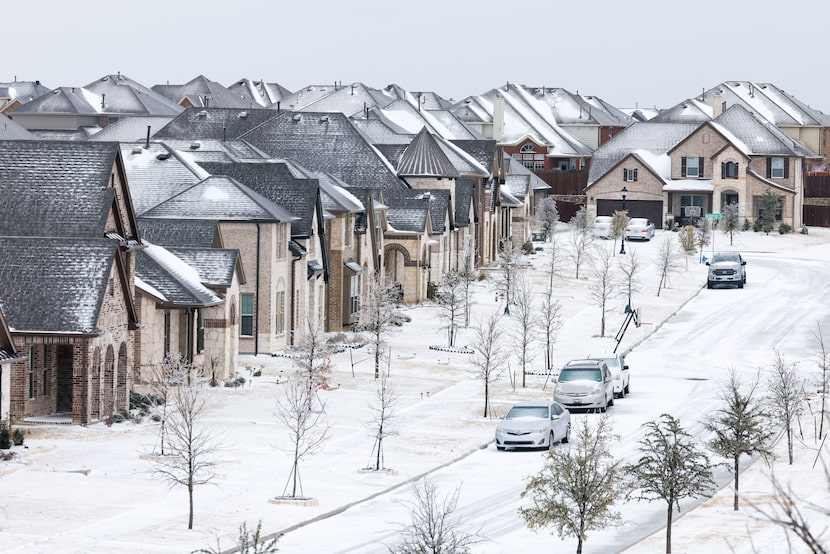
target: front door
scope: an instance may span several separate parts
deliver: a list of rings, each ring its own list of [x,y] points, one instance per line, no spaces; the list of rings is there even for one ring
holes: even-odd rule
[[[57,353],[57,387],[56,412],[72,412],[73,388],[73,347],[65,345],[56,345]]]

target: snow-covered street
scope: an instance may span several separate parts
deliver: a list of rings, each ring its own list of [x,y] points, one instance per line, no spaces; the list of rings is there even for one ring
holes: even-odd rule
[[[320,393],[332,433],[321,451],[299,465],[304,493],[317,502],[308,506],[269,503],[283,492],[291,468],[286,436],[275,417],[275,400],[291,364],[285,357],[243,356],[245,387],[207,389],[208,411],[205,418],[222,450],[217,484],[196,489],[195,529],[187,531],[187,499],[184,490],[169,490],[151,476],[152,463],[138,456],[152,449],[158,427],[150,421],[84,427],[33,426],[17,461],[0,462],[0,541],[5,552],[183,552],[217,545],[230,549],[240,522],[252,527],[261,519],[264,533],[287,532],[279,541],[280,552],[385,552],[396,540],[400,524],[407,524],[412,481],[428,473],[442,496],[460,490],[458,515],[487,539],[474,547],[475,553],[574,552],[576,542],[528,530],[518,512],[526,480],[541,469],[544,452],[497,452],[492,442],[496,420],[483,417],[483,385],[470,377],[471,355],[428,349],[445,343],[434,304],[406,308],[411,320],[396,331],[388,370],[399,399],[393,424],[398,433],[384,445],[387,474],[360,472],[370,462],[373,440],[367,426],[376,385],[367,352],[362,349],[335,354],[331,388]],[[642,424],[666,412],[675,415],[693,435],[706,440],[701,422],[718,404],[717,391],[730,368],[748,379],[772,361],[774,348],[798,364],[806,380],[814,377],[816,352],[811,333],[819,324],[830,333],[830,230],[812,228],[809,235],[740,233],[732,246],[747,259],[747,287],[706,289],[706,269],[693,254],[657,298],[658,277],[653,261],[663,240],[677,241],[676,234],[659,231],[651,242],[626,244],[627,251],[641,258],[640,287],[630,303],[640,310],[640,327],[630,326],[619,346],[631,368],[631,393],[608,410],[620,442],[612,446],[616,457],[636,459]],[[717,497],[687,515],[693,505],[685,500],[674,528],[674,552],[781,552],[783,531],[759,521],[747,504],[733,514],[728,472],[718,471],[716,480],[725,486]],[[627,300],[620,295],[613,300],[605,337],[599,337],[600,310],[588,301],[591,276],[577,280],[564,258],[556,273],[555,293],[562,306],[563,327],[556,340],[556,366],[570,359],[613,350]],[[631,501],[621,506],[622,526],[589,534],[583,552],[653,552],[662,549],[665,503]],[[515,357],[509,361],[516,387],[507,373],[490,394],[496,414],[504,414],[515,401],[550,397],[551,385],[538,355],[524,390]],[[816,457],[812,414],[803,417],[804,435],[797,462],[803,492],[830,497],[821,467],[805,468]],[[473,320],[503,310],[491,280],[477,283]],[[762,462],[749,468],[741,492],[756,501],[766,496]],[[527,271],[538,293],[545,289],[548,244],[529,259]],[[457,344],[471,344],[472,329],[463,329]],[[730,249],[727,237],[718,232],[717,249]],[[775,464],[778,476],[789,472],[780,458]],[[599,417],[594,414],[574,414],[574,420]],[[597,242],[598,247],[611,248],[611,241]],[[505,334],[512,322],[504,317]]]

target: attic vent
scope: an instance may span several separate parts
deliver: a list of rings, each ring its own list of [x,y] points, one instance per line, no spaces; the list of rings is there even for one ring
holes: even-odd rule
[[[309,91],[313,91],[315,89],[311,86],[310,86],[305,90]]]
[[[297,114],[293,116],[292,119],[294,122],[298,122],[301,121],[302,117],[301,115]]]
[[[144,151],[143,150],[141,147],[137,147],[132,150],[133,155],[134,154],[140,154]]]
[[[190,148],[191,150],[195,150],[200,148],[201,146],[201,142],[199,141],[195,141],[191,143]]]
[[[329,117],[328,115],[324,115],[322,116],[321,116],[319,121],[322,123],[323,122],[327,122],[329,121]]]
[[[169,159],[171,155],[169,152],[161,152],[163,153],[159,153],[156,157],[158,160],[163,161]]]
[[[429,191],[425,191],[422,196],[423,199],[428,200],[431,198],[431,194]]]
[[[61,93],[60,89],[56,89],[52,92],[56,95]]]
[[[243,111],[238,114],[238,118],[240,119],[244,119],[248,117],[248,113],[247,111]]]
[[[105,82],[109,80],[109,78],[110,77],[106,76],[101,79],[102,82]]]
[[[203,119],[207,117],[208,113],[207,111],[203,110],[197,113],[198,117]]]

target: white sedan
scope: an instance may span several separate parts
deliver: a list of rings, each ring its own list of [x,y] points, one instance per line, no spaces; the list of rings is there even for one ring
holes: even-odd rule
[[[628,241],[634,239],[647,241],[654,237],[655,231],[655,224],[648,219],[644,218],[631,218],[628,223],[625,230],[625,237]]]
[[[543,400],[524,402],[514,405],[497,427],[495,435],[496,449],[501,450],[508,448],[530,448],[551,447],[557,441],[564,443],[569,442],[571,423],[570,412],[563,406],[557,402]]]
[[[597,237],[606,239],[611,237],[612,231],[611,232],[612,216],[597,216],[594,221],[592,227],[593,235]]]

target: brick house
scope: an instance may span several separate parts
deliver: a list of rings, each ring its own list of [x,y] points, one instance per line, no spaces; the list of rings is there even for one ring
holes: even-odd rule
[[[17,421],[59,414],[70,422],[87,424],[128,408],[134,350],[134,331],[138,324],[133,285],[135,254],[140,238],[118,144],[97,143],[22,141],[0,143],[0,166],[4,167],[0,185],[0,260],[0,302],[13,339],[27,361],[11,363],[9,406],[10,419]]]
[[[11,389],[10,366],[13,362],[24,362],[25,358],[18,353],[1,309],[0,311],[0,421],[8,421],[10,412],[10,393]]]

